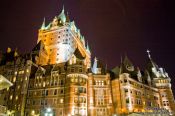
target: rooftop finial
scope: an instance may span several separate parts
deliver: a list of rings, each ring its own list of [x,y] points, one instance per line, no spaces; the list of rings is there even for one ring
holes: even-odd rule
[[[147,51],[149,59],[151,59],[150,50],[147,49]]]
[[[121,54],[121,60],[120,58],[121,61],[121,65],[123,61],[122,55]]]
[[[96,57],[95,56],[94,61],[92,69],[92,72],[95,74],[97,74],[97,61],[98,61]]]

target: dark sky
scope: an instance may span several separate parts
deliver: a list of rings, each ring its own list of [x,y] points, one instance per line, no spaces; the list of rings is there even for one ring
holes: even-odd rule
[[[3,0],[0,4],[0,36],[0,49],[4,51],[8,46],[14,48],[18,48],[22,52],[28,52],[35,46],[37,39],[38,30],[42,23],[44,16],[47,22],[51,21],[55,15],[58,15],[61,11],[63,3],[65,7],[65,11],[68,11],[71,19],[75,21],[76,25],[81,29],[81,33],[84,35],[90,46],[93,56],[96,56],[106,62],[110,68],[120,64],[120,56],[126,54],[133,62],[137,66],[144,67],[148,59],[146,53],[146,49],[150,49],[152,57],[156,63],[160,66],[164,67],[171,77],[173,82],[175,79],[175,67],[174,63],[175,55],[175,46],[174,42],[175,36],[175,9],[174,5],[173,0]]]

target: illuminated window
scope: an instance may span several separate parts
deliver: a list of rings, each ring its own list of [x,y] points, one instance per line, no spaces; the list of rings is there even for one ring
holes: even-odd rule
[[[26,82],[27,80],[27,75],[25,78]]]
[[[86,79],[83,79],[83,83],[86,83]]]
[[[71,80],[71,82],[74,82],[74,77],[72,77]]]
[[[79,103],[82,103],[83,102],[83,98],[81,97],[79,97]]]
[[[96,109],[97,116],[107,115],[107,111],[106,108],[100,108]]]
[[[57,95],[57,89],[54,90],[54,95]]]
[[[98,81],[95,81],[95,85],[99,85]]]
[[[29,69],[27,69],[26,71],[28,74],[29,70]]]
[[[20,89],[20,85],[18,85],[17,88]]]
[[[74,103],[78,103],[78,98],[76,96],[74,99]]]
[[[13,80],[14,83],[16,81],[16,77],[14,77]]]
[[[43,87],[45,87],[45,82],[43,82]]]
[[[78,77],[75,77],[75,82],[78,82]]]
[[[38,93],[35,91],[34,94],[35,95]]]
[[[17,71],[15,71],[15,75],[17,75]]]
[[[18,96],[16,96],[16,100],[18,100]]]
[[[78,89],[79,88],[75,87],[74,92],[77,93],[78,93]]]
[[[60,103],[64,103],[64,99],[62,97],[60,100]]]
[[[13,96],[12,94],[10,97],[10,100],[12,100]]]
[[[79,82],[81,83],[82,82],[82,78],[79,78]]]

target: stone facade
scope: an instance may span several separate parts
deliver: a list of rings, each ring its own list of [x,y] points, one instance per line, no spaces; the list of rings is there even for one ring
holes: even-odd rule
[[[145,113],[150,115],[158,113],[161,114],[164,112],[166,116],[175,114],[175,103],[173,94],[171,88],[171,80],[170,78],[163,68],[159,68],[157,64],[152,59],[148,51],[149,60],[144,72],[134,66],[127,56],[122,61],[120,65],[111,70],[108,70],[101,61],[95,58],[92,67],[91,64],[91,53],[88,45],[73,21],[71,22],[68,16],[64,14],[64,8],[58,17],[57,15],[46,27],[45,19],[39,31],[37,44],[30,53],[23,55],[19,54],[16,50],[12,51],[9,47],[6,53],[1,53],[0,58],[0,73],[13,83],[13,86],[1,91],[0,102],[5,106],[6,106],[10,116],[45,116],[43,115],[52,116],[99,116],[128,115]]]

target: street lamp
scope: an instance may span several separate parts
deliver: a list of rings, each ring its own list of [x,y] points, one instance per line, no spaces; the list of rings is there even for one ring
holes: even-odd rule
[[[44,116],[53,116],[53,112],[51,108],[47,108],[45,114],[44,112]]]
[[[31,113],[32,116],[39,116],[39,114],[36,114],[35,110],[32,110]]]

